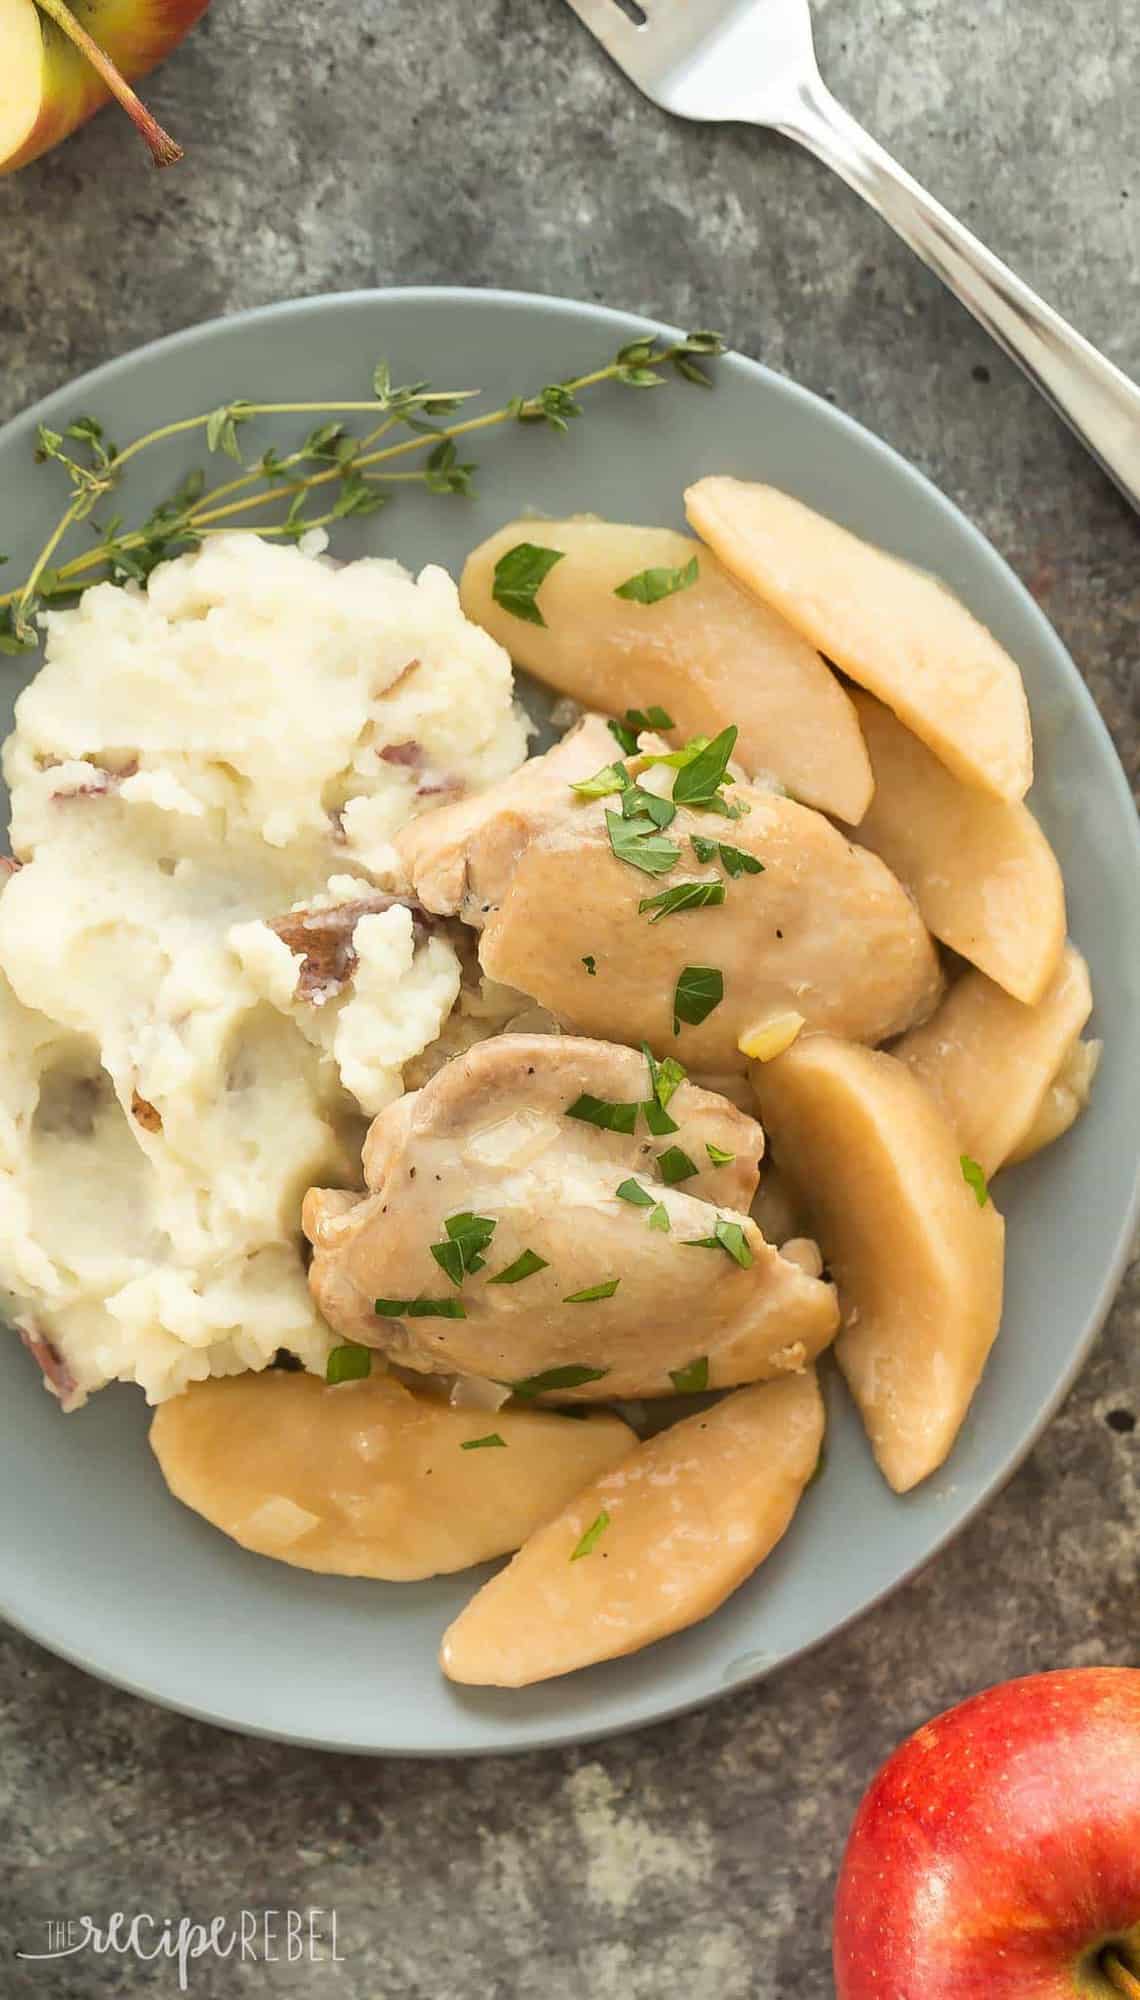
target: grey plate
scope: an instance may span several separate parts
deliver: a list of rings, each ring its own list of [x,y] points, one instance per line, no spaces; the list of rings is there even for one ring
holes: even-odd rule
[[[136,1391],[109,1389],[73,1419],[62,1418],[16,1341],[0,1341],[2,1399],[0,1610],[62,1656],[141,1695],[221,1724],[333,1748],[429,1755],[502,1751],[578,1740],[657,1720],[759,1676],[837,1631],[922,1566],[1010,1476],[1068,1389],[1112,1301],[1135,1216],[1140,1090],[1134,1027],[1140,1015],[1140,841],[1131,800],[1107,734],[1070,659],[1022,586],[965,518],[896,454],[820,400],[738,356],[720,365],[717,392],[604,390],[569,438],[512,427],[480,441],[480,497],[474,505],[414,495],[339,539],[341,553],[383,548],[411,562],[458,563],[472,542],[527,508],[681,524],[681,488],[700,473],[720,472],[769,479],[945,579],[1010,648],[1024,670],[1034,720],[1038,774],[1033,803],[1064,865],[1073,935],[1091,961],[1106,1052],[1090,1112],[1060,1146],[1001,1181],[1008,1231],[1007,1305],[1002,1333],[959,1445],[943,1471],[905,1501],[891,1496],[876,1472],[857,1421],[833,1380],[828,1466],[772,1560],[713,1619],[634,1658],[519,1694],[456,1690],[437,1674],[438,1638],[480,1576],[399,1587],[310,1576],[243,1553],[167,1496],[145,1444],[146,1414]],[[120,438],[243,395],[272,400],[367,395],[373,361],[385,353],[399,377],[487,388],[496,400],[596,364],[648,323],[570,302],[507,294],[411,290],[318,299],[246,315],[168,339],[96,372],[0,431],[0,546],[24,563],[52,525],[53,474],[30,469],[34,425],[93,412]],[[172,445],[160,470],[163,488],[192,458]],[[15,692],[16,664],[3,662],[5,693]]]

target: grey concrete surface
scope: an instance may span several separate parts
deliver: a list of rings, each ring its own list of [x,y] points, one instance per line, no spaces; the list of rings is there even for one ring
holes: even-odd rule
[[[346,1760],[242,1740],[180,1720],[86,1679],[12,1633],[0,1638],[0,1992],[8,1999],[177,1993],[173,1967],[90,1955],[33,1965],[9,1954],[42,1947],[43,1920],[123,1909],[195,1917],[316,1904],[337,1911],[339,1963],[196,1964],[189,1990],[203,2000],[255,1992],[366,2000],[746,2000],[824,2000],[832,1884],[853,1806],[877,1762],[920,1719],[985,1683],[1044,1666],[1136,1659],[1140,1650],[1140,1287],[1133,1276],[1085,1378],[1030,1461],[986,1517],[893,1602],[801,1665],[682,1722],[583,1751],[461,1766]],[[966,508],[1025,578],[1079,660],[1132,774],[1140,761],[1136,664],[1140,527],[1016,373],[900,246],[823,171],[779,142],[739,129],[686,129],[653,113],[603,60],[559,0],[329,0],[309,10],[269,0],[215,0],[210,17],[153,82],[154,107],[188,146],[186,165],[161,179],[148,173],[129,128],[109,114],[56,154],[0,187],[0,418],[92,363],[206,316],[294,294],[388,282],[451,281],[565,292],[729,331],[735,343],[827,394],[900,447]],[[1124,366],[1140,374],[1140,187],[1134,145],[1140,18],[1130,0],[1019,0],[967,10],[924,0],[828,0],[818,8],[821,58],[834,87],[926,181]]]

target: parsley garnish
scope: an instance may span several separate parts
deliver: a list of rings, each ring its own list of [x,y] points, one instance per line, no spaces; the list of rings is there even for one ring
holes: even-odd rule
[[[657,923],[667,915],[709,906],[723,905],[726,895],[725,884],[720,881],[688,881],[677,885],[653,897],[640,899],[638,906],[639,914],[651,911],[650,923]]]
[[[446,1241],[430,1245],[431,1254],[440,1267],[458,1288],[462,1283],[464,1276],[484,1268],[486,1260],[480,1253],[489,1246],[496,1227],[495,1220],[466,1211],[445,1220]]]
[[[685,744],[676,750],[653,754],[651,762],[677,770],[694,761],[697,756],[707,748],[710,739],[702,735],[687,739]]]
[[[699,572],[698,559],[695,554],[683,567],[653,567],[631,577],[615,589],[614,594],[621,599],[651,605],[696,583]],[[653,726],[674,727],[670,722]]]
[[[673,1186],[695,1175],[699,1170],[689,1156],[679,1147],[671,1146],[657,1157],[656,1163],[662,1179],[667,1186]]]
[[[616,719],[608,719],[607,726],[625,755],[631,756],[636,754],[638,747],[638,730],[623,722]]]
[[[679,1127],[662,1105],[654,1097],[642,1104],[649,1132],[655,1137],[666,1136],[677,1131]]]
[[[736,1154],[720,1148],[713,1143],[706,1141],[706,1152],[713,1167],[719,1167],[734,1163]]]
[[[634,1178],[629,1177],[615,1189],[617,1197],[635,1206],[650,1207],[655,1206],[655,1197],[650,1193]]]
[[[587,954],[580,961],[586,969],[588,976],[596,976],[597,972],[596,960],[593,955]]]
[[[633,788],[633,782],[624,764],[616,761],[603,767],[592,777],[571,783],[570,789],[586,800],[592,800],[619,792],[626,792]]]
[[[964,1179],[973,1192],[979,1207],[985,1207],[989,1194],[987,1179],[981,1166],[968,1155],[963,1154],[960,1158],[961,1171]]]
[[[605,816],[611,847],[616,858],[652,875],[659,875],[670,871],[680,859],[680,849],[662,835],[652,818],[647,815],[628,818],[607,808]]]
[[[582,1093],[567,1110],[565,1115],[591,1124],[598,1127],[631,1136],[635,1130],[638,1107],[637,1102],[615,1102],[600,1099],[588,1093]]]
[[[720,970],[711,967],[685,966],[679,975],[674,993],[673,1033],[678,1035],[681,1022],[699,1026],[721,1002],[724,994],[724,979]]]
[[[488,1284],[516,1284],[543,1269],[548,1268],[548,1260],[544,1259],[528,1248],[523,1251],[518,1258],[489,1280]]]
[[[563,1303],[588,1303],[611,1298],[616,1292],[620,1283],[620,1278],[612,1278],[563,1297]]]
[[[610,1523],[610,1515],[603,1509],[584,1533],[570,1556],[569,1561],[575,1561],[589,1555]]]
[[[464,1451],[486,1448],[506,1448],[506,1442],[500,1434],[496,1432],[478,1438],[462,1441],[459,1448]]]
[[[729,876],[735,879],[744,874],[756,875],[765,871],[763,863],[746,851],[724,843],[718,843],[721,862]]]
[[[388,1318],[422,1318],[434,1317],[452,1319],[465,1319],[468,1315],[461,1299],[436,1299],[420,1297],[415,1299],[397,1299],[377,1298],[374,1303],[374,1309],[377,1315]]]
[[[620,720],[610,719],[607,726],[626,755],[634,755],[638,748],[638,740],[641,733],[656,730],[669,730],[676,727],[675,722],[661,706],[651,704],[647,710],[628,708]],[[626,593],[619,589],[615,594],[621,596]]]
[[[510,1389],[515,1396],[526,1400],[545,1393],[575,1388],[601,1379],[610,1371],[577,1364],[567,1364],[552,1368],[521,1380],[507,1382],[501,1385]]]
[[[351,1342],[334,1347],[328,1355],[326,1365],[326,1382],[331,1385],[365,1378],[370,1374],[372,1351],[369,1347]]]
[[[537,592],[548,574],[564,557],[565,552],[529,543],[524,541],[506,552],[495,564],[492,588],[493,599],[501,608],[525,622],[545,628],[546,622],[537,603]]]
[[[745,851],[731,845],[691,834],[691,844],[697,859],[705,864],[718,856],[727,873],[734,879],[744,874],[758,874],[765,871],[764,864]]]
[[[658,704],[650,704],[646,710],[631,708],[625,712],[624,721],[640,731],[647,731],[651,730],[664,731],[672,730],[677,726],[674,720],[664,708]],[[619,590],[615,594],[621,595],[623,591]]]
[[[670,1057],[659,1063],[654,1056],[648,1044],[643,1041],[642,1050],[648,1065],[653,1098],[662,1110],[666,1108],[680,1084],[686,1080],[687,1073],[682,1065],[674,1058]]]
[[[670,799],[648,791],[637,784],[632,784],[623,794],[621,806],[623,817],[629,819],[642,814],[650,818],[659,829],[667,827],[676,816],[676,808]]]
[[[659,1202],[655,1206],[647,1219],[648,1228],[665,1233],[670,1233],[670,1224],[668,1212],[664,1204]]]
[[[708,1356],[701,1356],[680,1369],[669,1371],[671,1380],[678,1394],[700,1393],[708,1389],[709,1365]]]
[[[722,731],[703,747],[698,754],[680,768],[674,784],[673,795],[676,804],[703,807],[714,804],[726,774],[727,767],[737,740],[738,730],[734,724]]]
[[[701,1247],[724,1250],[742,1269],[752,1267],[754,1259],[741,1224],[718,1217],[713,1235],[697,1239],[686,1239],[686,1247]]]

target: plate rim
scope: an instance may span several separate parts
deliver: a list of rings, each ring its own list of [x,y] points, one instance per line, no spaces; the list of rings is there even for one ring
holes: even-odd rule
[[[11,1628],[91,1677],[164,1710],[238,1734],[298,1747],[352,1755],[404,1757],[418,1761],[529,1754],[542,1750],[591,1744],[674,1720],[758,1684],[843,1635],[916,1578],[981,1515],[1020,1469],[1072,1391],[1108,1318],[1129,1263],[1140,1216],[1140,1156],[1112,1251],[1071,1359],[1030,1427],[965,1509],[934,1537],[923,1554],[821,1633],[769,1661],[760,1661],[738,1676],[638,1717],[593,1726],[542,1724],[524,1740],[458,1745],[419,1743],[395,1747],[270,1726],[159,1693],[129,1675],[90,1661],[75,1644],[52,1634],[49,1620],[35,1624],[16,1614],[0,1590],[0,1615]],[[684,330],[654,317],[563,295],[509,288],[448,285],[403,285],[318,293],[217,315],[129,349],[67,380],[0,425],[0,454],[51,413],[60,397],[78,397],[126,374],[136,362],[173,354],[232,332],[280,318],[318,316],[332,307],[392,304],[450,305],[463,310],[508,306],[540,313],[552,311],[632,336],[642,331],[667,339],[678,338]],[[1121,871],[1130,869],[1140,892],[1140,825],[1128,779],[1111,734],[1068,647],[1002,553],[959,505],[893,445],[823,396],[750,355],[730,347],[723,359],[801,406],[819,414],[927,492],[933,503],[1000,567],[1005,586],[1062,662],[1069,689],[1107,755],[1111,786],[1133,832],[1128,851],[1120,856]]]

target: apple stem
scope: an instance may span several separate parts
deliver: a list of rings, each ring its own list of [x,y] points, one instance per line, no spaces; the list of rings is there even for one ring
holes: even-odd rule
[[[81,52],[100,76],[111,93],[126,111],[146,142],[154,163],[158,168],[174,164],[183,158],[183,150],[158,123],[101,47],[87,32],[63,0],[36,0],[42,10]]]
[[[1104,1971],[1112,1984],[1124,2000],[1140,2000],[1140,1977],[1126,1966],[1116,1951],[1110,1950],[1105,1953],[1102,1963]]]

